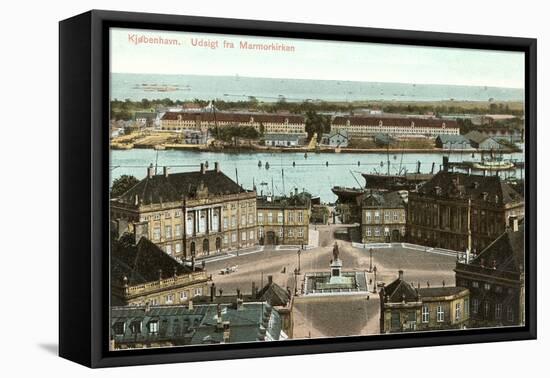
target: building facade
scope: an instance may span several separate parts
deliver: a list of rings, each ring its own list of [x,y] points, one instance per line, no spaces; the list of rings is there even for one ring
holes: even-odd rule
[[[406,191],[397,191],[395,192],[373,192],[363,195],[361,202],[361,234],[363,243],[390,242],[395,242],[403,240],[406,232]]]
[[[189,266],[181,264],[163,251],[157,246],[146,238],[142,238],[134,245],[134,235],[126,234],[119,240],[113,241],[111,245],[111,304],[116,305],[129,305],[136,306],[184,304],[196,297],[204,295],[208,289],[208,283],[212,279],[202,267],[195,266],[194,262]]]
[[[502,148],[501,144],[496,140],[490,137],[487,134],[474,130],[464,136],[470,140],[471,146],[480,150],[497,150]]]
[[[307,193],[298,193],[296,188],[295,193],[287,197],[282,197],[262,196],[257,198],[257,226],[258,230],[257,238],[260,244],[265,245],[307,245],[309,242],[309,222],[311,214],[311,200]]]
[[[296,147],[302,145],[305,140],[305,134],[265,134],[264,141],[266,146],[279,147]]]
[[[439,135],[436,139],[435,144],[437,148],[452,150],[460,150],[473,148],[472,147],[469,140],[462,135]]]
[[[446,286],[436,287],[416,288],[404,280],[402,271],[400,269],[398,278],[394,281],[380,290],[380,333],[393,333],[417,331],[426,331],[465,328],[469,326],[470,303],[469,289],[462,287],[450,287]]]
[[[149,167],[147,176],[135,186],[119,197],[111,200],[111,219],[122,219],[128,222],[139,235],[146,237],[170,255],[181,260],[188,260],[193,257],[200,258],[223,252],[252,246],[257,243],[256,210],[256,193],[252,190],[245,190],[222,172],[217,162],[214,170],[206,170],[203,163],[199,171],[170,174],[166,166],[162,175],[156,175],[153,167]]]
[[[525,324],[525,287],[524,256],[525,252],[524,243],[524,226],[519,224],[517,218],[511,218],[509,227],[491,244],[477,255],[467,255],[456,264],[455,272],[457,284],[469,288],[471,295],[471,310],[472,326],[477,327],[506,326],[521,325]]]
[[[505,231],[509,217],[524,218],[524,198],[498,176],[485,176],[444,171],[440,171],[416,192],[410,192],[408,199],[407,224],[407,238],[410,242],[427,246],[462,251],[468,250],[477,253],[486,247]]]
[[[247,126],[254,127],[258,132],[262,133],[305,134],[305,119],[302,115],[286,114],[261,113],[213,112],[166,112],[161,119],[160,124],[163,130],[179,131],[184,129],[199,130],[212,129],[216,127],[239,126]]]
[[[347,147],[349,143],[349,133],[345,130],[337,130],[328,134],[324,134],[321,141],[321,144],[326,145],[332,147]]]
[[[372,136],[378,134],[386,134],[396,136],[430,136],[435,137],[438,135],[457,135],[461,133],[456,121],[451,120],[420,118],[412,118],[404,117],[400,118],[380,117],[336,116],[332,122],[331,129],[333,132],[340,131],[347,131],[350,137],[361,137]]]

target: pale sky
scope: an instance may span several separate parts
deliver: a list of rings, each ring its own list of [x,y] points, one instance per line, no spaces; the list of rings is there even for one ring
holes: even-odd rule
[[[260,37],[140,30],[111,28],[111,73],[177,74],[188,75],[219,75],[256,77],[378,82],[487,86],[517,88],[524,88],[524,53],[514,52],[450,48],[406,46],[400,45]],[[280,43],[294,48],[294,52],[248,50],[240,48],[240,41],[256,44]],[[137,44],[130,38],[134,35],[175,40],[177,44],[155,44],[147,43]],[[191,42],[196,40],[218,42],[217,48],[193,46]],[[224,40],[233,44],[234,48],[224,47]]]

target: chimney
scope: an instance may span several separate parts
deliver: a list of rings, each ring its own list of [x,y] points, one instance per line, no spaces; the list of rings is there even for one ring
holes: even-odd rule
[[[298,188],[296,187],[294,191],[294,194],[297,195],[298,195]]]
[[[398,278],[401,280],[403,280],[403,270],[399,270],[398,273]]]
[[[163,173],[164,177],[168,177],[169,175],[169,168],[165,166],[163,168]]]
[[[252,285],[251,292],[253,300],[254,299],[256,299],[256,288],[255,283],[253,280]]]
[[[200,166],[200,172],[203,174],[205,174],[206,170],[205,164],[203,163],[201,163]]]
[[[191,298],[188,302],[188,310],[192,311],[193,309],[194,311],[193,301]]]
[[[221,171],[219,162],[215,162],[215,169],[216,173],[220,173],[220,171]]]
[[[213,302],[214,300],[216,289],[216,287],[214,283],[211,284],[210,293],[210,301]]]
[[[150,303],[148,300],[145,305],[144,311],[146,314],[149,313],[150,309]]]
[[[509,219],[509,226],[511,231],[514,232],[518,232],[519,228],[519,221],[517,217],[515,216],[510,216]]]
[[[272,285],[273,281],[273,277],[272,275],[268,275],[268,285]]]
[[[147,169],[147,178],[151,179],[154,175],[154,168],[152,162],[149,167]]]
[[[239,297],[236,300],[236,309],[238,310],[242,310],[243,306],[243,299]]]

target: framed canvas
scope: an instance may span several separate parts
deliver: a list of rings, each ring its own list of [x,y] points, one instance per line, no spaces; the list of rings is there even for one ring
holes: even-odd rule
[[[60,22],[60,260],[59,355],[90,367],[148,364],[530,339],[536,338],[536,43],[534,39],[103,11],[94,10]]]

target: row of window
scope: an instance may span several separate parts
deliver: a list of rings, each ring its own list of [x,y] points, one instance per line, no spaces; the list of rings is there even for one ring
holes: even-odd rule
[[[455,303],[454,313],[454,317],[455,321],[460,321],[464,315],[465,319],[468,317],[469,309],[469,300],[464,300],[464,310],[462,307],[462,303],[460,302]],[[440,323],[445,321],[445,310],[442,305],[438,305],[435,312],[436,318],[436,322]],[[422,305],[422,323],[430,323],[430,309],[428,305]]]
[[[384,235],[385,236],[390,236],[390,229],[387,227],[383,228],[375,227],[366,227],[365,230],[365,234],[368,238],[374,235],[376,237],[381,236],[382,231]],[[405,234],[405,227],[402,227],[400,231],[401,235],[404,236]]]
[[[253,241],[254,239],[254,232],[255,231],[252,230],[248,231],[248,239],[247,236],[247,231],[242,231],[241,234],[241,240],[239,241],[248,241],[246,240]],[[237,232],[232,232],[231,235],[231,242],[236,244],[237,240]],[[225,244],[229,244],[229,236],[228,234],[224,234],[223,239],[223,243]]]
[[[303,238],[304,234],[304,229],[302,228],[288,228],[287,231],[287,237],[292,238],[296,237],[295,236],[299,238]],[[280,227],[277,233],[279,238],[283,238],[284,236],[284,231],[283,227]],[[264,237],[264,230],[261,226],[258,230],[258,238],[260,238]]]
[[[393,220],[393,222],[398,222],[399,220],[404,221],[405,219],[405,213],[402,211],[384,211],[384,223],[388,223]],[[381,218],[380,211],[365,211],[365,217],[367,223],[372,223],[373,217],[375,223],[380,223]]]
[[[482,315],[486,318],[489,318],[491,314],[491,303],[488,301],[481,301],[475,298],[472,301],[472,313],[478,315]],[[503,319],[503,309],[504,307],[502,303],[495,303],[494,306],[494,319],[499,320]],[[510,322],[514,322],[514,311],[512,306],[508,305],[506,307],[506,320]]]
[[[486,291],[490,291],[492,287],[491,283],[486,282],[482,283],[482,285],[481,286],[479,281],[471,281],[471,287],[477,289],[481,287]],[[495,293],[503,293],[504,289],[502,286],[496,285],[495,284],[494,289]],[[460,282],[461,286],[468,287],[468,283],[467,281],[464,281]],[[514,293],[512,288],[508,288],[506,293],[510,295]]]
[[[287,217],[287,222],[292,224],[295,220],[299,223],[303,223],[304,217],[303,211],[289,211]],[[274,223],[274,212],[267,212],[267,224],[271,224]],[[283,224],[284,220],[284,212],[277,212],[277,224]],[[258,224],[260,225],[264,224],[264,213],[258,211],[257,218]]]
[[[140,221],[146,221],[166,219],[171,219],[172,217],[177,218],[181,217],[182,211],[178,209],[177,210],[171,211],[167,211],[162,214],[158,213],[150,215],[146,215],[142,217],[141,217]]]

